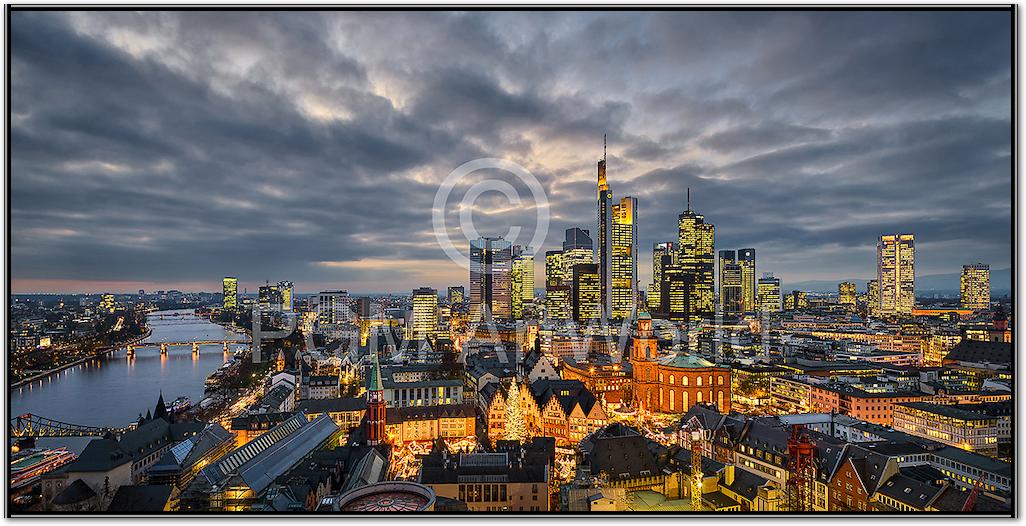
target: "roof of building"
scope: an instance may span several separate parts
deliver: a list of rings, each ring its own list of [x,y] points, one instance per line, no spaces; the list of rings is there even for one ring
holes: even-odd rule
[[[699,356],[691,354],[678,352],[661,358],[658,360],[660,364],[667,367],[684,368],[707,368],[716,366],[713,363]]]
[[[248,413],[232,419],[230,427],[232,431],[269,429],[280,423],[293,417],[296,413],[286,412],[272,412],[268,413]]]
[[[900,473],[891,477],[877,489],[880,493],[918,510],[925,510],[934,499],[944,490],[946,486],[936,486],[927,482],[923,482]]]
[[[475,414],[475,406],[471,403],[465,403],[463,404],[433,405],[425,406],[412,406],[386,409],[386,423],[391,424],[397,424],[410,421],[433,420],[444,418],[474,418]]]
[[[366,397],[362,396],[357,397],[310,399],[299,401],[296,406],[297,411],[304,412],[309,414],[333,413],[362,411],[367,408]]]
[[[937,404],[925,402],[906,402],[895,405],[909,408],[958,420],[967,421],[993,420],[995,417],[978,412],[960,408],[955,406]]]
[[[634,478],[659,474],[662,470],[655,456],[648,447],[649,440],[632,427],[617,423],[605,426],[582,440],[580,447],[585,453],[585,463],[589,465],[593,474],[604,473],[611,478]]]
[[[553,380],[541,379],[531,383],[530,388],[540,408],[545,406],[554,396],[568,417],[571,413],[575,405],[580,406],[584,414],[589,414],[597,401],[595,397],[580,380]]]
[[[202,457],[211,450],[229,443],[234,442],[234,436],[218,424],[210,424],[199,433],[188,438],[171,447],[157,462],[146,471],[151,472],[178,472],[182,467],[194,465]]]
[[[1010,364],[1012,360],[1013,346],[1009,343],[964,339],[953,347],[944,359],[965,362],[981,363],[985,362],[1003,364]]]
[[[932,452],[935,456],[948,459],[962,464],[980,469],[986,472],[1008,477],[1012,477],[1012,468],[1010,463],[999,460],[983,455],[952,446],[947,446]]]
[[[53,503],[57,505],[63,506],[75,504],[97,497],[97,493],[81,479],[76,479],[55,496]]]
[[[124,485],[119,487],[106,511],[145,513],[158,512],[163,511],[171,495],[172,485]]]

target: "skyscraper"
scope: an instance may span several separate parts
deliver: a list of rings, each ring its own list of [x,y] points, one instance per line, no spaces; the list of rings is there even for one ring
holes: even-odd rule
[[[271,310],[280,311],[282,304],[282,298],[281,291],[278,284],[266,284],[258,288],[258,304],[262,311]]]
[[[660,289],[660,304],[659,313],[660,317],[677,322],[684,322],[690,319],[693,284],[690,277],[679,262],[674,262],[672,254],[662,255],[662,271]]]
[[[508,319],[512,316],[511,275],[512,246],[510,242],[500,238],[483,237],[470,242],[470,308],[471,318],[475,320],[485,319],[489,315],[496,318]]]
[[[465,290],[463,286],[454,286],[448,287],[447,296],[447,302],[451,305],[462,304],[465,300]]]
[[[705,318],[713,318],[714,313],[714,225],[704,222],[704,216],[691,210],[690,205],[690,193],[688,189],[687,210],[679,216],[679,251],[678,262],[691,284],[688,321],[695,322]]]
[[[839,304],[845,306],[850,311],[854,310],[856,305],[857,299],[856,285],[852,282],[843,282],[838,285]]]
[[[960,289],[961,305],[963,309],[970,309],[975,311],[989,309],[991,298],[989,265],[981,263],[967,265],[963,264],[960,283]]]
[[[722,309],[722,313],[726,316],[735,316],[743,313],[742,268],[737,262],[735,250],[720,250],[719,255],[719,279],[720,287],[719,298]]]
[[[290,281],[281,281],[278,285],[279,295],[280,293],[281,309],[286,312],[292,312],[294,307],[294,284]]]
[[[744,248],[737,251],[737,263],[741,268],[742,278],[742,310],[746,312],[752,312],[758,309],[758,300],[756,282],[756,273],[755,248]]]
[[[113,313],[115,310],[115,296],[112,294],[106,293],[102,294],[100,302],[98,307],[101,312],[108,313]]]
[[[798,310],[808,308],[808,304],[807,293],[804,291],[793,290],[784,296],[784,309],[789,311],[794,310]]]
[[[637,280],[637,255],[638,251],[637,232],[637,199],[633,197],[620,198],[619,204],[613,205],[613,214],[611,236],[612,245],[611,260],[611,307],[610,316],[614,319],[625,319],[630,317],[635,309],[638,295]]]
[[[775,278],[772,273],[764,273],[763,277],[759,279],[757,284],[760,310],[766,312],[777,312],[781,310],[781,290],[779,278]]]
[[[597,204],[597,236],[594,260],[598,267],[601,295],[600,304],[603,315],[611,312],[612,305],[611,291],[612,279],[611,275],[612,259],[612,193],[607,182],[606,171],[605,135],[604,138],[603,160],[598,161],[597,174],[598,193]]]
[[[647,300],[648,308],[653,311],[659,311],[661,302],[660,295],[662,285],[663,267],[663,256],[671,256],[670,262],[675,255],[674,245],[672,241],[653,244],[653,279],[648,288],[647,295]]]
[[[591,263],[582,263],[574,266],[571,271],[572,275],[572,311],[574,320],[580,323],[588,323],[598,321],[601,315],[600,306],[600,285],[598,265]]]
[[[224,310],[234,309],[238,306],[237,285],[237,278],[233,277],[223,277],[223,297],[222,306]]]
[[[875,316],[878,314],[880,302],[879,297],[880,289],[878,280],[873,279],[867,282],[866,308],[867,316]]]
[[[511,281],[511,310],[513,319],[522,319],[525,303],[532,303],[534,298],[534,262],[533,255],[515,249],[511,267],[510,277]]]
[[[561,259],[563,263],[563,279],[568,281],[571,277],[571,270],[573,266],[579,263],[593,263],[595,259],[595,254],[592,240],[589,235],[589,231],[575,227],[566,230]]]
[[[352,322],[352,309],[350,303],[350,298],[348,292],[344,290],[335,290],[333,291],[323,291],[318,294],[317,311],[317,320],[320,325],[334,325]]]
[[[915,305],[914,278],[914,261],[915,251],[913,234],[896,234],[894,235],[882,235],[878,242],[878,267],[877,277],[879,289],[879,314],[886,316],[910,316]]]
[[[563,251],[547,251],[545,258],[545,281],[546,295],[545,299],[546,311],[546,318],[557,320],[566,320],[570,317],[569,287],[565,285],[566,277],[566,270]]]
[[[423,287],[413,290],[412,294],[413,312],[411,327],[411,339],[416,340],[420,340],[434,337],[436,333],[438,324],[438,295],[435,289],[427,287]]]

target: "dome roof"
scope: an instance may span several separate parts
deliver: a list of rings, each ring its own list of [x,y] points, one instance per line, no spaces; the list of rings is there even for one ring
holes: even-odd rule
[[[677,354],[664,357],[659,360],[660,364],[665,366],[681,368],[704,368],[713,367],[715,364],[701,357],[685,353],[675,353]]]

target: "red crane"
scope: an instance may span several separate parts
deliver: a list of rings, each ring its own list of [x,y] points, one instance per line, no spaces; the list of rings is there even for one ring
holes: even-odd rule
[[[802,432],[803,426],[795,423],[792,427],[792,432],[788,442],[788,464],[789,476],[787,482],[787,494],[789,511],[796,512],[803,512],[812,511],[813,487],[815,475],[814,459],[815,447],[807,433]]]
[[[985,473],[979,478],[977,479],[970,493],[961,510],[963,512],[968,512],[973,510],[979,491],[987,476]]]

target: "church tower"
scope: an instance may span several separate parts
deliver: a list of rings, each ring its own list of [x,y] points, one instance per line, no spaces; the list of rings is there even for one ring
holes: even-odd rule
[[[378,358],[375,352],[372,356],[372,363],[371,370],[368,376],[366,397],[367,405],[365,420],[366,424],[366,437],[367,445],[374,446],[385,442],[386,420],[386,408]]]

